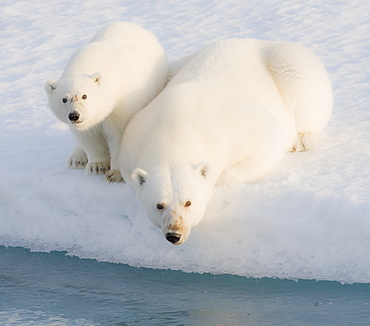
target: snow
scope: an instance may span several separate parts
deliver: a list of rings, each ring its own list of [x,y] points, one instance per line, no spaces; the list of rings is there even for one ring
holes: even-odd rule
[[[370,282],[370,119],[369,94],[370,72],[370,18],[365,13],[370,12],[370,2],[366,1],[261,0],[218,0],[160,1],[142,0],[78,1],[2,0],[0,11],[0,88],[2,103],[0,111],[0,245],[27,247],[34,251],[66,251],[69,255],[137,266],[193,272],[228,273],[251,277],[329,280],[347,283]],[[133,190],[123,184],[109,184],[100,176],[86,176],[82,170],[65,169],[65,161],[74,144],[72,134],[50,113],[43,85],[47,78],[59,78],[66,62],[76,48],[87,42],[99,28],[108,22],[117,20],[132,21],[155,33],[167,51],[170,60],[175,60],[198,49],[213,40],[236,37],[245,37],[296,42],[308,46],[323,60],[333,82],[335,101],[333,116],[326,131],[326,136],[317,148],[309,152],[288,154],[274,174],[257,183],[217,188],[201,225],[193,229],[189,240],[181,246],[172,246],[149,221],[136,200]]]

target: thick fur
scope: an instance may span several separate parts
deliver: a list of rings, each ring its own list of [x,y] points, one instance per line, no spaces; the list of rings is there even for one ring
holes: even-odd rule
[[[238,184],[257,180],[270,172],[286,152],[308,149],[315,144],[328,121],[332,110],[332,87],[326,71],[319,59],[305,47],[293,44],[246,39],[219,41],[205,48],[189,59],[159,96],[131,120],[124,135],[121,148],[120,165],[121,173],[135,188],[139,199],[152,222],[161,229],[170,242],[181,244],[188,238],[191,228],[200,222],[216,185]]]
[[[122,177],[119,171],[118,160],[119,147],[123,132],[127,124],[134,114],[150,102],[163,88],[166,81],[168,69],[166,56],[162,47],[153,34],[134,24],[127,22],[114,22],[106,26],[95,35],[90,43],[77,50],[68,62],[59,81],[48,80],[45,85],[51,110],[60,120],[68,124],[77,141],[77,145],[67,160],[67,166],[73,168],[86,167],[86,173],[106,173],[106,178],[110,181],[121,181]]]

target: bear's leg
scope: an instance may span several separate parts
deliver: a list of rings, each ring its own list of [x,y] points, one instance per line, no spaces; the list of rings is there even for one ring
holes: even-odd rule
[[[109,170],[110,166],[110,155],[108,145],[104,134],[100,125],[97,125],[85,131],[79,131],[74,128],[71,129],[79,145],[79,147],[83,149],[87,156],[86,173],[87,174],[105,173]]]
[[[106,120],[104,125],[105,129],[105,135],[106,133],[110,152],[110,169],[106,173],[105,177],[108,182],[120,182],[124,181],[119,169],[119,165],[118,161],[120,146],[121,138],[123,133],[111,123],[109,125],[109,119]]]
[[[81,168],[85,168],[87,163],[88,163],[88,158],[86,152],[78,145],[76,145],[67,160],[67,167],[69,168],[73,168],[77,169]]]
[[[280,92],[288,112],[294,114],[297,137],[291,148],[292,151],[300,151],[312,148],[318,141],[322,132],[330,117],[333,103],[332,87],[327,73],[323,65],[316,55],[306,48],[302,46],[293,44],[279,44],[273,46],[268,56],[267,63],[267,67],[273,78]]]
[[[105,176],[105,177],[108,182],[122,182],[124,181],[119,169],[118,156],[118,148],[116,147],[110,147],[111,155],[111,163],[109,171],[108,170]]]
[[[88,163],[86,166],[86,174],[93,174],[102,173],[104,174],[108,172],[110,168],[110,156],[108,147],[105,141],[102,140],[101,142],[97,142],[93,147],[90,143],[85,147],[88,157]]]

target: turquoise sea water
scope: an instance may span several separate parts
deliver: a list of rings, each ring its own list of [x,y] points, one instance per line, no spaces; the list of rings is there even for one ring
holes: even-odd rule
[[[272,279],[249,279],[237,276],[183,273],[177,271],[136,268],[121,264],[106,263],[66,256],[64,252],[40,253],[32,253],[23,248],[6,248],[0,245],[0,325],[247,325],[298,325],[370,325],[370,284],[343,285],[335,282],[295,281]]]

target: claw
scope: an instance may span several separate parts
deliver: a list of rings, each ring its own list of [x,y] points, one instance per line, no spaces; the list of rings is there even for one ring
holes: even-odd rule
[[[109,183],[116,182],[124,182],[124,180],[119,170],[110,170],[106,173],[105,178]]]

